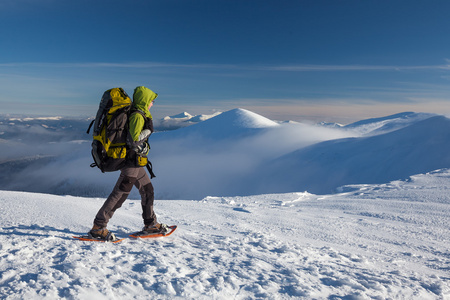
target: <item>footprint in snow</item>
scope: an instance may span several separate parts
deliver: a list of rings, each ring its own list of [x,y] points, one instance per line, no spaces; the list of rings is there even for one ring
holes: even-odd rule
[[[243,208],[237,207],[232,209],[235,211],[237,211],[247,213],[251,213],[251,212]]]

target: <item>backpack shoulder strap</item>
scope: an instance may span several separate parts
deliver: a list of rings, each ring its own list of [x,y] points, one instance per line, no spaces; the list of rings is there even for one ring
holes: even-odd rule
[[[95,121],[95,120],[96,119],[92,120],[88,128],[86,133],[89,134],[90,130],[93,125]]]
[[[132,108],[130,112],[130,116],[135,113],[138,113],[144,117],[145,120],[146,116],[144,112],[138,109],[134,108]]]
[[[147,169],[150,175],[151,179],[155,178],[156,176],[153,171],[153,169],[152,165],[150,161],[149,160],[146,166]]]

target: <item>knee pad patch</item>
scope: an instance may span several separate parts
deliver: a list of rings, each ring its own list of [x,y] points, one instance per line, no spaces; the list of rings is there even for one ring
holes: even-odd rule
[[[152,184],[150,183],[144,186],[144,191],[145,191],[147,195],[152,195],[154,193],[154,189]]]
[[[120,190],[124,192],[129,193],[131,191],[134,184],[136,180],[136,178],[124,177],[119,187]]]

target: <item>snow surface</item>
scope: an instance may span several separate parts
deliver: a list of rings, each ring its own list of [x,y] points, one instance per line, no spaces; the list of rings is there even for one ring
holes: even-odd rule
[[[332,195],[317,195],[306,193],[270,194],[241,197],[207,197],[199,201],[179,200],[156,200],[156,210],[160,220],[170,224],[179,224],[179,229],[170,237],[153,240],[139,240],[127,239],[119,244],[78,242],[70,236],[84,233],[90,228],[91,220],[105,199],[0,191],[1,210],[0,233],[0,299],[274,299],[450,299],[450,231],[448,226],[450,219],[450,171],[442,170],[428,174],[414,176],[409,180],[377,185],[344,186],[340,193]],[[109,227],[123,238],[141,227],[140,200],[130,199],[114,215]]]
[[[271,161],[268,165],[264,166],[267,176],[258,179],[261,185],[261,192],[288,192],[302,190],[307,190],[314,193],[330,193],[340,186],[349,183],[382,183],[397,179],[402,179],[414,174],[423,173],[442,168],[450,168],[450,156],[447,151],[450,147],[450,119],[440,116],[434,116],[394,131],[379,135],[365,137],[342,139],[327,141],[303,148]],[[273,183],[274,176],[277,180]]]
[[[376,134],[385,133],[400,129],[408,126],[413,123],[427,119],[431,117],[436,116],[436,114],[424,113],[404,112],[402,113],[396,114],[389,116],[379,118],[375,118],[359,121],[342,127],[358,131],[361,134],[375,135]]]

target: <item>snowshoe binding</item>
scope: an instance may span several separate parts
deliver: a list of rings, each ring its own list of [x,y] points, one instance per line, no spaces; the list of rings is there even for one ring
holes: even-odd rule
[[[94,228],[85,236],[72,236],[75,238],[79,240],[85,241],[102,242],[107,242],[116,243],[120,242],[125,239],[123,238],[117,238],[114,233],[111,232],[105,228],[95,228],[95,225]]]
[[[165,224],[161,224],[157,223],[156,225],[145,225],[142,230],[141,232],[145,234],[161,233],[162,234],[167,232],[170,230],[168,226]]]
[[[152,238],[170,236],[177,227],[176,225],[172,226],[169,226],[165,224],[157,224],[155,225],[146,225],[142,230],[131,235],[129,236],[136,238]]]
[[[88,237],[95,239],[101,240],[107,242],[112,242],[116,240],[117,240],[117,238],[114,233],[110,232],[106,227],[95,229],[94,230],[95,226],[94,227],[88,234]]]

